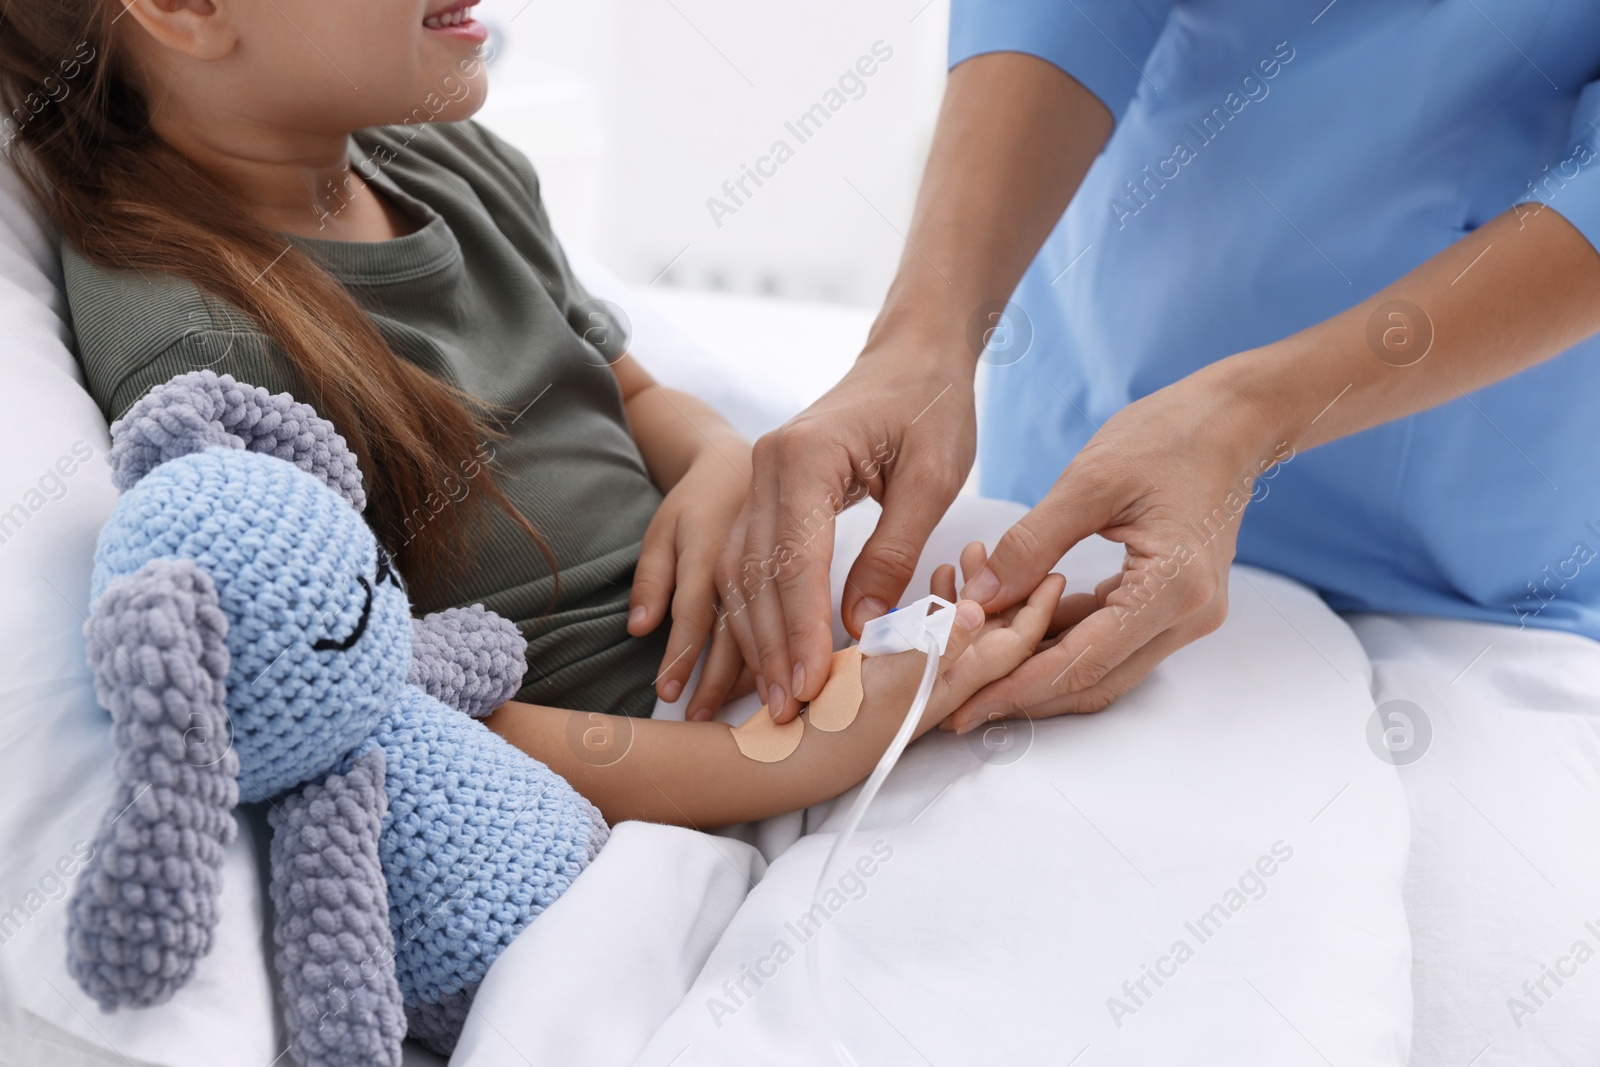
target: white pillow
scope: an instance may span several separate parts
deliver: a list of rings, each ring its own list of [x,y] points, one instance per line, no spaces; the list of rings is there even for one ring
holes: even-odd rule
[[[176,1067],[263,1067],[281,1052],[262,936],[263,900],[248,826],[227,853],[219,926],[213,948],[190,983],[169,1002],[154,1009],[103,1014],[68,975],[65,964],[66,899],[113,794],[108,715],[97,706],[85,662],[82,635],[95,537],[117,498],[104,457],[109,443],[104,419],[83,388],[68,347],[54,235],[42,229],[11,168],[0,163],[0,319],[7,333],[6,355],[0,362],[0,395],[7,403],[0,425],[0,781],[5,785],[0,811],[0,1062],[62,1065],[149,1062]]]

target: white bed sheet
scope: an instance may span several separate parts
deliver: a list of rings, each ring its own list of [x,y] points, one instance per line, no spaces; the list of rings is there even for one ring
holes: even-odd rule
[[[1408,839],[1405,801],[1394,769],[1367,749],[1364,728],[1372,709],[1367,660],[1350,629],[1307,591],[1283,579],[1241,567],[1233,575],[1231,620],[1203,646],[1178,653],[1111,713],[1020,726],[1009,749],[975,750],[970,739],[932,734],[912,747],[851,844],[851,856],[876,856],[861,892],[821,923],[832,1001],[849,1048],[860,1063],[1215,1064],[1405,1064],[1411,1028],[1410,955],[1401,887]],[[561,952],[522,949],[546,939],[547,916],[491,972],[454,1063],[468,1067],[544,1062],[651,1065],[825,1063],[798,925],[845,799],[809,813],[812,832],[778,855],[724,928],[702,967],[673,925],[658,919],[656,893],[679,875],[658,853],[620,837],[609,846],[610,878],[582,877],[561,903],[571,917],[602,897],[608,921],[560,938]],[[992,501],[958,505],[930,552],[925,571],[974,536],[992,542],[1020,509]],[[670,973],[674,960],[684,965],[671,984],[689,990],[676,1004],[617,995],[617,972]],[[1080,546],[1064,564],[1074,587],[1088,587],[1120,563],[1119,548],[1097,541]],[[839,554],[848,560],[872,517],[867,509],[842,518]],[[1159,987],[1144,974],[1182,941],[1193,951]],[[1280,860],[1229,908],[1228,892],[1278,846]],[[1226,909],[1200,933],[1188,926],[1217,903]],[[614,892],[627,866],[634,895]],[[636,1050],[617,1035],[651,1034]],[[774,972],[757,988],[751,970]],[[539,974],[560,973],[559,990]]]
[[[1415,1038],[1412,1067],[1591,1067],[1600,1062],[1600,643],[1565,633],[1448,619],[1367,615],[1351,619],[1375,667],[1375,698],[1382,709],[1399,700],[1429,735],[1421,757],[1399,769],[1410,807],[1413,841],[1406,894],[1414,947]]]

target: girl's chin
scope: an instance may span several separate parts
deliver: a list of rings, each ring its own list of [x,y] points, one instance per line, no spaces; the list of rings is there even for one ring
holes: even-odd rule
[[[399,108],[387,122],[375,122],[368,125],[417,125],[432,122],[461,122],[473,117],[486,103],[489,93],[486,65],[480,60],[470,60],[476,67],[465,71],[468,60],[440,64],[436,61],[423,67],[421,75],[412,82],[416,87],[402,95],[388,96]]]

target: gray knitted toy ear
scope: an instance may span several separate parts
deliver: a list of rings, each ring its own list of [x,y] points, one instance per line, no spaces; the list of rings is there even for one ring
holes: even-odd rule
[[[521,686],[526,667],[526,642],[514,623],[478,605],[465,608],[452,608],[414,620],[413,656],[408,681],[444,704],[475,718],[484,717],[513,696]]]
[[[162,462],[209,447],[226,447],[275,455],[317,476],[347,500],[359,513],[366,505],[361,474],[344,438],[311,407],[285,393],[275,394],[206,369],[179,375],[145,393],[111,428],[113,443],[109,458],[116,486],[124,492]]]
[[[224,848],[233,839],[238,769],[224,703],[229,657],[224,641],[227,625],[211,578],[192,561],[155,560],[107,585],[86,625],[88,657],[100,703],[111,713],[118,790],[95,841],[93,854],[73,893],[68,916],[68,967],[76,982],[107,1011],[117,1006],[149,1006],[166,1000],[191,977],[197,961],[209,951],[216,922]]]
[[[356,757],[347,772],[331,776],[281,800],[267,816],[274,831],[271,847],[271,895],[275,912],[276,964],[292,1052],[302,1067],[399,1067],[407,1023],[396,973],[396,949],[390,923],[387,889],[377,847],[387,809],[384,752],[374,747]]]

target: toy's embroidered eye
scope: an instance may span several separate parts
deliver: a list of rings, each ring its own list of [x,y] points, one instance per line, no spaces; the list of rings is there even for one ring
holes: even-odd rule
[[[377,548],[377,565],[375,581],[380,583],[386,581],[398,588],[404,590],[404,584],[392,562],[392,558],[383,545],[379,544]]]
[[[323,638],[314,643],[312,647],[317,651],[326,651],[333,650],[342,651],[350,649],[362,636],[368,624],[372,605],[373,593],[372,584],[363,576],[358,576],[357,580],[364,591],[365,599],[360,616],[352,632],[342,640]]]

